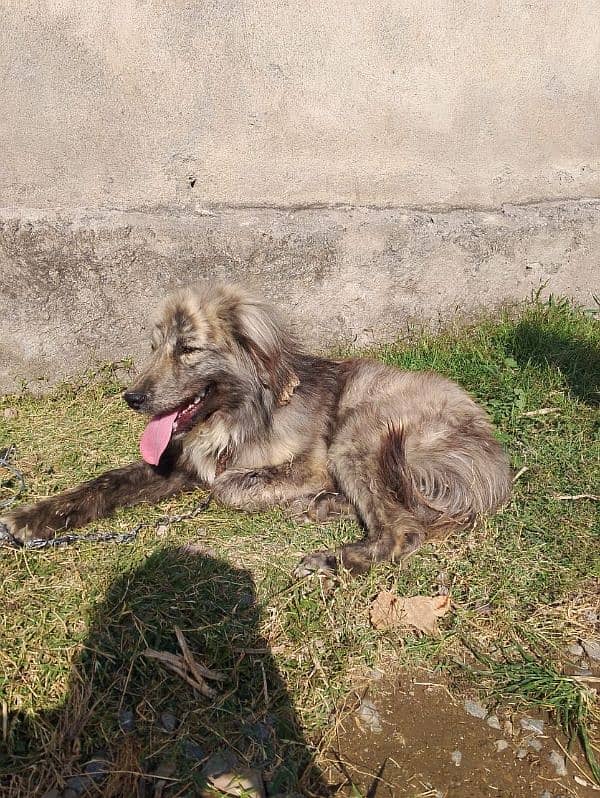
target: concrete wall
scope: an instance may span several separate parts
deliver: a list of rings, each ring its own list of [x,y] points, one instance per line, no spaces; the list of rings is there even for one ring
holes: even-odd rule
[[[4,0],[0,6],[0,281],[0,386],[10,387],[19,376],[68,374],[99,357],[117,357],[135,350],[148,305],[168,284],[218,272],[254,283],[314,323],[308,337],[321,345],[345,337],[392,336],[408,314],[431,318],[459,306],[464,312],[525,293],[543,281],[586,302],[600,286],[597,264],[600,182],[600,5],[596,0],[394,0],[262,0],[258,2],[224,0]]]

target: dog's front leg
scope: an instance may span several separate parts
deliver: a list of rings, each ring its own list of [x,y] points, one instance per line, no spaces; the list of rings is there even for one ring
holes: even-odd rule
[[[258,511],[269,507],[287,505],[297,499],[314,496],[322,491],[334,490],[324,468],[301,460],[278,465],[252,469],[229,469],[217,477],[212,487],[213,496],[225,505],[249,511]]]
[[[174,469],[165,473],[141,461],[106,473],[79,486],[33,504],[19,507],[0,518],[0,530],[3,523],[13,539],[23,543],[35,539],[48,539],[57,531],[80,527],[98,518],[107,516],[120,506],[126,506],[144,502],[154,503],[175,494],[191,489],[200,483],[187,472]]]

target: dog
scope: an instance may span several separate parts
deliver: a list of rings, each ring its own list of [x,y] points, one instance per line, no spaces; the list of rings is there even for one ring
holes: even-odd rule
[[[401,561],[430,538],[467,526],[505,504],[510,494],[511,476],[508,461],[482,408],[456,384],[434,373],[402,371],[367,358],[336,360],[305,354],[269,305],[237,285],[207,284],[176,291],[166,298],[152,331],[150,361],[123,396],[132,409],[150,417],[140,441],[141,461],[111,471],[63,493],[13,510],[0,519],[14,543],[50,538],[59,530],[78,528],[123,506],[158,501],[182,492],[204,487],[222,504],[251,512],[279,505],[317,521],[355,515],[365,532],[364,538],[333,551],[320,551],[304,556],[295,573],[300,577],[316,571],[332,572],[341,567],[357,574],[379,561]]]

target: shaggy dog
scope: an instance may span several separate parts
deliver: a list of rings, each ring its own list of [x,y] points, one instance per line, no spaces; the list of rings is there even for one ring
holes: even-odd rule
[[[484,411],[457,385],[433,373],[406,372],[366,359],[336,361],[304,354],[267,304],[236,286],[214,284],[191,287],[168,296],[152,332],[152,355],[149,363],[123,397],[134,410],[151,417],[140,441],[142,461],[106,473],[62,494],[16,509],[0,519],[16,542],[51,537],[55,531],[79,527],[112,512],[118,506],[157,501],[196,487],[209,488],[213,496],[225,505],[253,512],[279,504],[322,522],[333,515],[355,514],[365,530],[364,539],[335,550],[306,555],[295,572],[300,575],[341,566],[354,572],[366,571],[374,561],[402,559],[431,537],[473,523],[478,516],[492,512],[508,500],[511,483],[508,463]]]

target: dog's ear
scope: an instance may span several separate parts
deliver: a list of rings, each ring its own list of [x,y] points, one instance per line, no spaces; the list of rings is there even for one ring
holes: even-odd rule
[[[291,340],[283,330],[269,307],[258,300],[247,299],[238,306],[238,337],[255,364],[261,383],[273,392],[277,405],[282,406],[289,403],[296,388],[299,384],[299,379],[290,362],[294,347]]]

